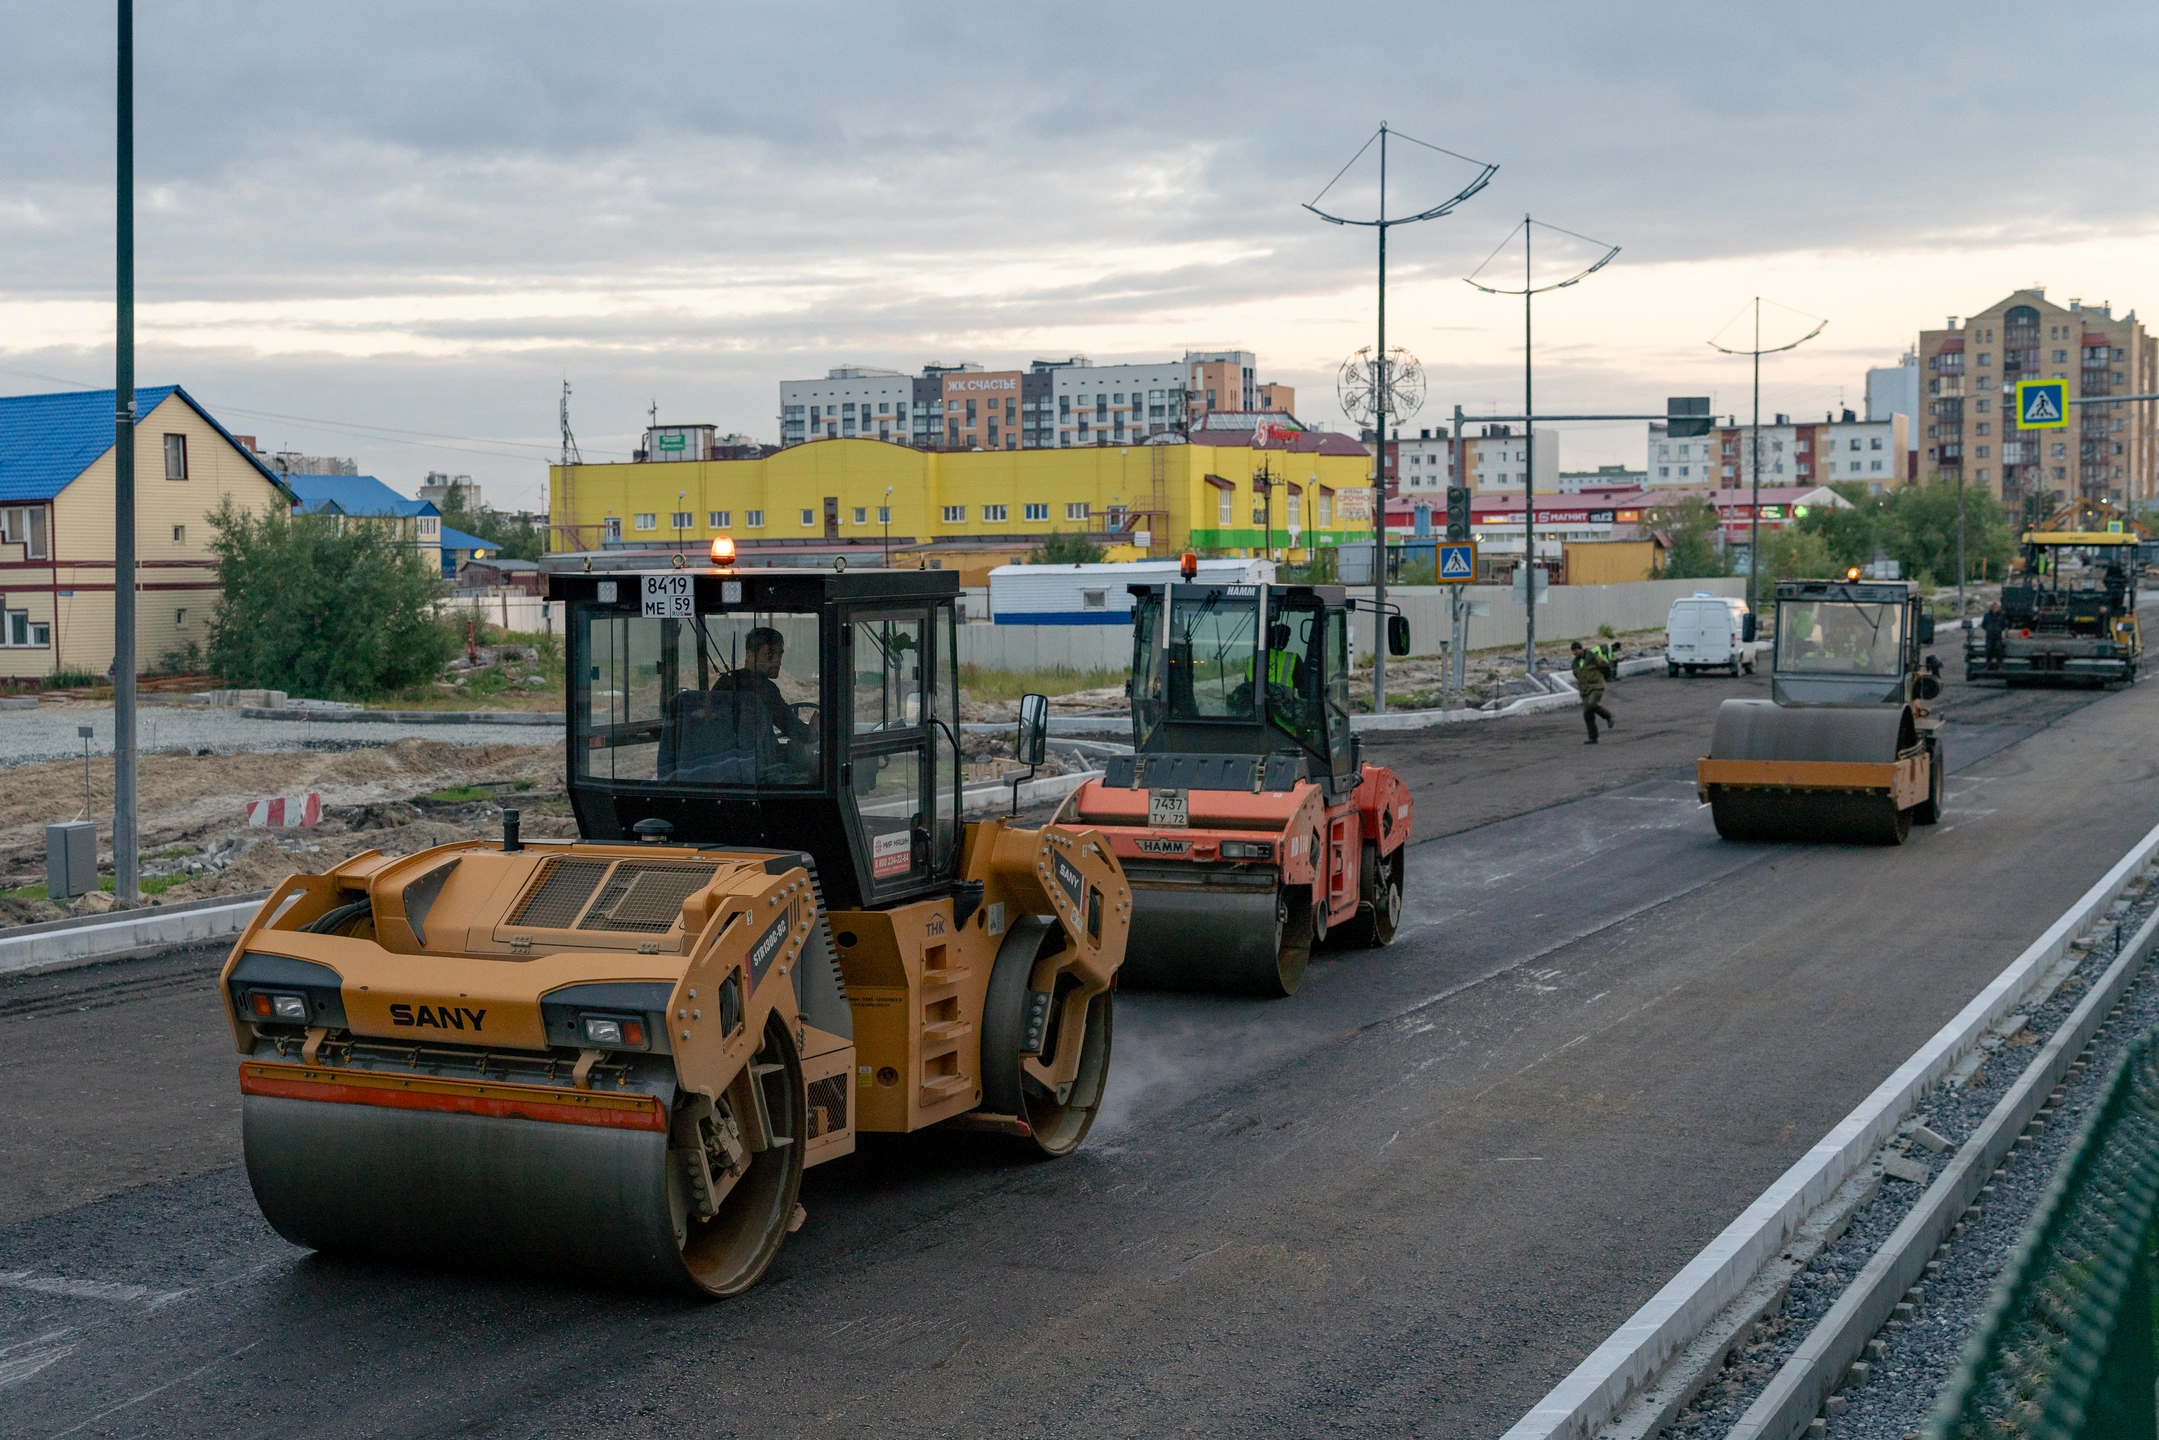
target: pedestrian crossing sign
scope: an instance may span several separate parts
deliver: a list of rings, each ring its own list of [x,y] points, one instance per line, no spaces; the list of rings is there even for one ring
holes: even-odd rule
[[[1438,545],[1437,578],[1442,584],[1467,584],[1474,580],[1476,572],[1475,542],[1457,542]]]
[[[2020,380],[2016,387],[2017,426],[2024,429],[2051,429],[2068,428],[2066,380],[2058,378],[2047,380]]]

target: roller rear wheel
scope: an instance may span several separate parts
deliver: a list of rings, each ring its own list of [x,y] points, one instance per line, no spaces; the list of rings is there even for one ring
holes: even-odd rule
[[[1360,886],[1362,902],[1355,918],[1341,928],[1342,942],[1347,948],[1369,948],[1390,944],[1396,933],[1403,906],[1403,888],[1406,845],[1399,847],[1384,860],[1380,859],[1376,842],[1366,841],[1362,848]]]
[[[1920,825],[1933,825],[1938,823],[1943,812],[1946,762],[1945,750],[1938,738],[1929,753],[1930,767],[1929,797],[1913,809],[1912,821]]]

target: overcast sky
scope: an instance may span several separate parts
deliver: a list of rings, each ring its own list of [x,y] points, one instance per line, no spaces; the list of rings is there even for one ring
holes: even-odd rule
[[[1341,426],[1332,372],[1374,329],[1372,233],[1325,225],[1302,209],[1383,120],[1411,136],[1502,167],[1489,187],[1448,217],[1392,232],[1388,338],[1421,357],[1430,378],[1423,421],[1520,407],[1522,306],[1461,283],[1527,213],[1623,249],[1611,267],[1537,306],[1538,408],[1657,410],[1668,393],[1713,393],[1720,412],[1748,406],[1746,365],[1704,345],[1760,292],[1788,306],[1764,322],[1773,344],[1829,319],[1821,338],[1764,366],[1764,410],[1860,409],[1866,366],[1893,362],[1919,330],[2038,282],[2052,296],[2158,307],[2153,89],[2119,58],[2153,54],[2159,8],[2102,2],[2044,14],[2024,5],[1444,4],[1006,7],[496,3],[320,5],[137,0],[139,379],[183,383],[233,429],[273,447],[346,455],[408,494],[430,468],[476,475],[496,505],[538,505],[564,377],[586,458],[626,458],[655,400],[662,421],[706,421],[775,441],[778,382],[843,365],[973,360],[993,369],[1082,352],[1103,363],[1233,345],[1258,352],[1262,377],[1296,385],[1303,419]],[[0,394],[111,382],[113,22],[108,4],[0,2]],[[1389,154],[1389,212],[1436,204],[1476,173],[1462,162],[1400,143]],[[1563,466],[1642,460],[1640,426],[1569,429]],[[1562,278],[1596,252],[1538,235],[1539,280]],[[1371,152],[1327,198],[1361,214],[1375,203]],[[1492,262],[1518,284],[1519,240]]]

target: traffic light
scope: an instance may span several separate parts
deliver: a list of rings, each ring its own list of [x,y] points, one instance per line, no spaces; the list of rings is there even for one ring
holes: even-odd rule
[[[1667,424],[1669,437],[1673,439],[1699,437],[1708,434],[1712,426],[1709,397],[1669,397],[1667,401]]]
[[[1448,488],[1446,502],[1447,510],[1446,539],[1455,542],[1471,540],[1471,492],[1467,487],[1453,486]]]

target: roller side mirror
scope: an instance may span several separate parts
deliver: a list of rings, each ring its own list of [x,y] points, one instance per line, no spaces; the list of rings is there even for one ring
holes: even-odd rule
[[[1019,763],[1038,767],[1046,759],[1048,700],[1044,694],[1030,693],[1021,697],[1015,747]]]
[[[1387,617],[1386,627],[1388,651],[1391,656],[1399,658],[1409,656],[1411,648],[1410,626],[1406,615],[1394,614]]]
[[[1922,613],[1918,618],[1917,631],[1919,642],[1922,646],[1930,645],[1934,642],[1935,634],[1935,624],[1934,617],[1929,614]]]
[[[1754,642],[1757,637],[1757,616],[1751,612],[1742,617],[1742,623],[1741,638],[1743,642]]]

